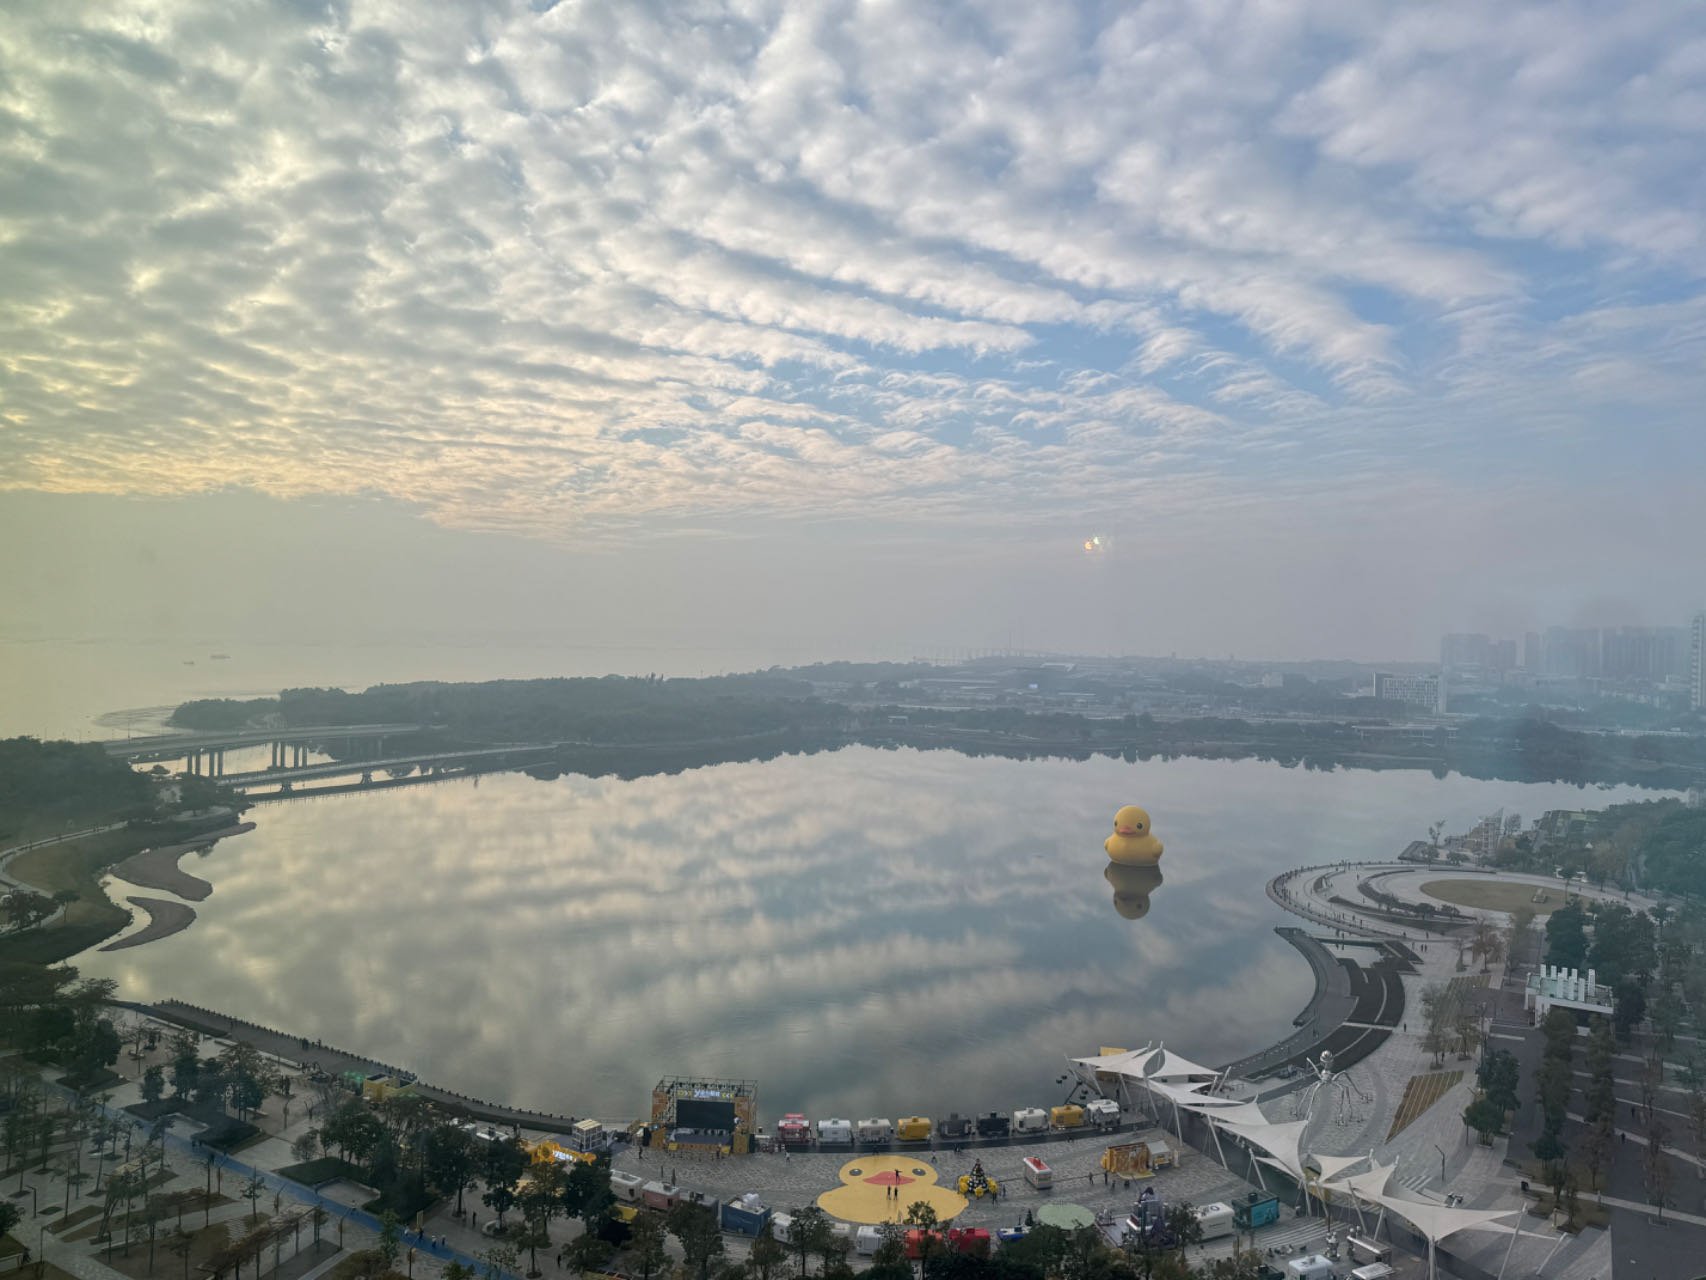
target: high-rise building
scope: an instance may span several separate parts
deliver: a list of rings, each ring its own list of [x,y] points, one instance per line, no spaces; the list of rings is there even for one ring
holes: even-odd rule
[[[1706,612],[1694,615],[1690,631],[1689,690],[1691,707],[1697,710],[1706,708]]]
[[[1613,679],[1634,679],[1658,682],[1668,677],[1687,674],[1690,630],[1678,627],[1624,627],[1604,630],[1601,636],[1601,675]]]
[[[1439,709],[1442,682],[1438,676],[1377,673],[1374,678],[1374,697],[1378,700],[1406,703],[1424,708],[1431,711]]]
[[[1442,638],[1440,663],[1444,667],[1491,667],[1494,643],[1484,634],[1460,634],[1447,634]]]
[[[1547,628],[1543,641],[1542,666],[1545,674],[1568,677],[1593,677],[1601,674],[1601,632],[1597,629],[1572,629],[1560,627]]]
[[[1524,634],[1522,668],[1532,674],[1540,674],[1542,667],[1542,645],[1540,633],[1528,632]]]

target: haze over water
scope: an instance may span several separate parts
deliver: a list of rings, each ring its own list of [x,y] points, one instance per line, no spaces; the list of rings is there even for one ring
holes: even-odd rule
[[[1062,1056],[1156,1039],[1199,1060],[1218,1064],[1284,1036],[1312,990],[1308,967],[1272,927],[1296,922],[1266,900],[1264,882],[1284,866],[1393,855],[1437,819],[1458,830],[1501,805],[1524,814],[1656,792],[1436,778],[1424,771],[1319,773],[1250,761],[1028,761],[858,748],[627,780],[570,776],[544,783],[519,774],[257,806],[258,829],[183,865],[215,886],[189,931],[134,950],[78,957],[85,973],[119,978],[125,999],[177,997],[390,1062],[477,1097],[577,1115],[632,1119],[660,1075],[697,1072],[758,1080],[762,1114],[900,1115],[1050,1104]],[[1117,804],[1146,802],[1168,850],[1147,917],[1133,921],[1116,914],[1100,845]]]

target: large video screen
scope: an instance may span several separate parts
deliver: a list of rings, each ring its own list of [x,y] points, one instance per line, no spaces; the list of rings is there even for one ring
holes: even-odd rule
[[[726,1131],[732,1132],[735,1127],[735,1109],[732,1101],[720,1100],[700,1100],[683,1098],[676,1101],[675,1114],[677,1126],[681,1128]]]

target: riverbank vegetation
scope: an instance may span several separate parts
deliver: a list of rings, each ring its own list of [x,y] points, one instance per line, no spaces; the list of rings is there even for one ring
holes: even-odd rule
[[[671,751],[701,765],[770,751],[826,749],[850,743],[950,748],[971,754],[1156,757],[1255,758],[1309,768],[1415,768],[1521,781],[1620,782],[1680,787],[1706,776],[1706,737],[1620,736],[1568,728],[1533,713],[1513,718],[1479,718],[1448,728],[1410,725],[1341,699],[1339,717],[1253,719],[1203,714],[1164,719],[1145,713],[1105,714],[1020,705],[948,706],[928,678],[826,681],[816,669],[778,671],[699,679],[620,677],[384,685],[353,693],[334,689],[291,689],[272,699],[192,701],[177,707],[171,722],[186,729],[412,724],[424,727],[413,743],[452,747],[521,743],[558,743],[567,768],[585,768],[575,752]],[[612,764],[613,772],[645,763],[645,756]],[[917,677],[917,670],[903,668],[892,674]]]
[[[52,964],[93,946],[126,926],[131,914],[108,899],[100,881],[108,868],[143,849],[192,839],[198,832],[229,823],[247,802],[209,779],[138,772],[97,745],[24,738],[0,740],[0,847],[43,842],[8,857],[6,871],[24,887],[8,889],[0,900],[0,961]],[[86,833],[65,839],[68,829]]]
[[[0,740],[0,847],[66,831],[152,815],[155,808],[154,788],[147,777],[132,770],[126,762],[113,758],[99,745],[21,737]]]

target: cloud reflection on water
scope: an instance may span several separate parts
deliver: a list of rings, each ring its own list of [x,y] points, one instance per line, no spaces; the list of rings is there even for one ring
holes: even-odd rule
[[[1262,882],[1278,868],[1304,861],[1390,853],[1442,814],[1463,820],[1505,802],[1537,813],[1536,788],[1391,773],[1315,774],[1252,762],[1023,761],[856,748],[630,780],[569,776],[543,783],[518,774],[259,807],[258,829],[195,865],[216,887],[189,932],[133,951],[81,958],[86,971],[119,977],[127,997],[176,996],[393,1061],[478,1096],[610,1119],[635,1114],[658,1075],[687,1071],[758,1078],[765,1109],[847,1114],[967,1111],[1050,1101],[1060,1055],[1161,1036],[1202,1061],[1229,1059],[1285,1033],[1311,990],[1308,969],[1271,930],[1286,919],[1264,899]],[[1118,803],[1146,801],[1168,845],[1165,888],[1140,923],[1111,912],[1101,833]]]

